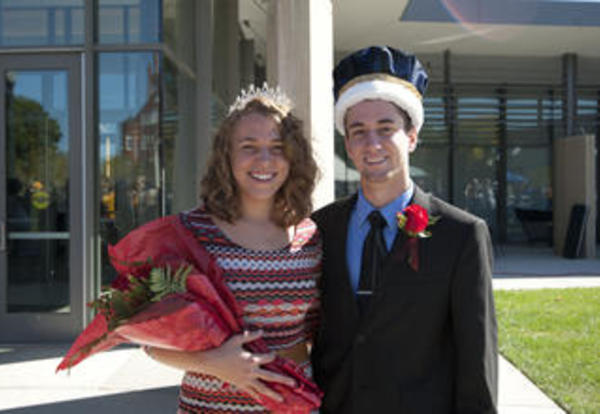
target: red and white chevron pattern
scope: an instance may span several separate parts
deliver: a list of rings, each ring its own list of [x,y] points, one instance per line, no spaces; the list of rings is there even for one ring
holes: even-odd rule
[[[244,321],[249,329],[263,329],[264,338],[271,350],[287,349],[301,342],[310,340],[316,327],[319,304],[317,284],[320,273],[322,249],[316,226],[309,218],[298,224],[294,240],[284,248],[276,250],[251,250],[235,244],[220,230],[201,208],[179,214],[185,226],[193,231],[199,243],[211,253],[223,270],[225,280],[242,308]],[[214,377],[193,373],[186,373],[181,386],[178,413],[261,413],[265,410],[246,394]]]

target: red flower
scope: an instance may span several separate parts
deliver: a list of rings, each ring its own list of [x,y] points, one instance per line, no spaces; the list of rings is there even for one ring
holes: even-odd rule
[[[397,213],[397,217],[398,227],[407,234],[408,238],[402,250],[402,255],[407,257],[409,266],[416,272],[419,268],[418,239],[431,237],[431,233],[427,231],[427,227],[434,224],[438,221],[439,217],[430,217],[426,209],[418,204],[411,204],[402,211]]]
[[[411,204],[402,211],[397,213],[397,217],[398,227],[407,234],[410,238],[426,238],[431,236],[430,232],[426,230],[428,226],[435,224],[439,218],[437,217],[430,217],[426,209],[418,204]]]
[[[407,218],[405,225],[405,230],[408,232],[417,234],[423,232],[427,227],[429,223],[429,217],[426,209],[421,206],[417,204],[412,204],[407,207],[403,211]]]

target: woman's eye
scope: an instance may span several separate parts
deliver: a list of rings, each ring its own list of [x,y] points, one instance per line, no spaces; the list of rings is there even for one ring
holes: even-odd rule
[[[271,152],[274,154],[282,154],[284,151],[283,146],[275,146],[277,147],[272,147]]]

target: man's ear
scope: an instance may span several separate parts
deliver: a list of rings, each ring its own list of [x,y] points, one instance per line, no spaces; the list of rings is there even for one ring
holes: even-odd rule
[[[344,134],[344,140],[343,138],[345,149],[347,154],[350,154],[350,149],[348,135],[346,134]]]
[[[354,162],[354,155],[352,151],[352,148],[349,142],[349,139],[347,135],[344,135],[344,144],[346,153],[349,159],[351,160],[353,166],[354,164],[355,168],[356,166]]]
[[[414,126],[408,131],[407,135],[409,139],[409,143],[408,147],[409,153],[410,153],[414,152],[417,147],[418,141],[418,134],[416,129]]]

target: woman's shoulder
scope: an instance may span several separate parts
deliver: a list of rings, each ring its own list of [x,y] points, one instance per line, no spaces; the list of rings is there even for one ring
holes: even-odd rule
[[[217,233],[218,229],[211,216],[202,206],[200,206],[192,209],[183,211],[178,214],[180,222],[197,236],[209,235]]]
[[[320,234],[317,226],[315,222],[309,216],[297,224],[295,233],[292,244],[292,251],[294,251],[313,246],[320,246]]]

